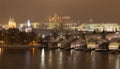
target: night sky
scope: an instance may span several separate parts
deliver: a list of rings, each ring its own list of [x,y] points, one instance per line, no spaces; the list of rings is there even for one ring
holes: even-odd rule
[[[46,20],[47,17],[48,19],[48,16],[54,13],[55,12],[56,12],[61,15],[70,16],[75,20],[79,20],[84,22],[85,21],[89,21],[90,17],[91,19],[92,17],[93,21],[98,22],[120,22],[120,0],[0,0],[0,23],[7,23],[9,18],[10,17],[14,17],[16,21],[16,22],[20,23],[18,22],[24,22],[28,19],[31,19],[33,21],[38,21],[40,22]]]

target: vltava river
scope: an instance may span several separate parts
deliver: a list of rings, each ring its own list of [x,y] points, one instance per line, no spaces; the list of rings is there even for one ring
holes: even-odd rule
[[[120,54],[109,54],[106,52],[83,52],[72,50],[69,51],[57,49],[55,50],[46,49],[30,48],[22,49],[18,49],[10,48],[12,49],[4,48],[0,48],[0,69],[120,69]]]

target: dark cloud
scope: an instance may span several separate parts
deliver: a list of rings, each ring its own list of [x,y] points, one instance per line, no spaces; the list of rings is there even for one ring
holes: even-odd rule
[[[62,15],[69,15],[73,17],[75,19],[80,19],[81,21],[84,20],[84,21],[90,18],[92,18],[97,21],[119,21],[120,15],[120,8],[119,10],[120,3],[119,5],[120,1],[120,0],[0,0],[2,4],[0,4],[1,7],[0,8],[1,17],[0,18],[1,18],[1,22],[2,22],[6,23],[8,19],[10,16],[15,17],[17,22],[23,22],[27,19],[32,19],[34,21],[41,21],[45,19],[46,17],[54,12],[57,12],[61,14]]]

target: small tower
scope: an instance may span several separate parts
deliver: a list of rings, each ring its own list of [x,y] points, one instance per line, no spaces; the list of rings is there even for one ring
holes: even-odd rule
[[[27,27],[25,28],[25,32],[31,32],[32,30],[30,22],[30,20],[27,20]]]
[[[15,23],[14,18],[9,18],[8,27],[11,28],[16,28],[16,21]]]
[[[31,27],[30,20],[27,20],[27,27]]]

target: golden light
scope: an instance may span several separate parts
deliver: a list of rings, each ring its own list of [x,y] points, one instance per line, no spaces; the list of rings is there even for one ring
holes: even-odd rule
[[[42,49],[41,54],[41,65],[42,69],[46,68],[45,67],[45,51],[46,50]]]
[[[2,53],[2,49],[0,47],[0,56]]]
[[[32,48],[32,53],[34,56],[35,52],[35,48]]]
[[[69,16],[63,16],[60,18],[65,19],[71,19],[71,17]]]
[[[10,29],[11,28],[16,28],[16,23],[13,18],[10,18],[8,24]]]

